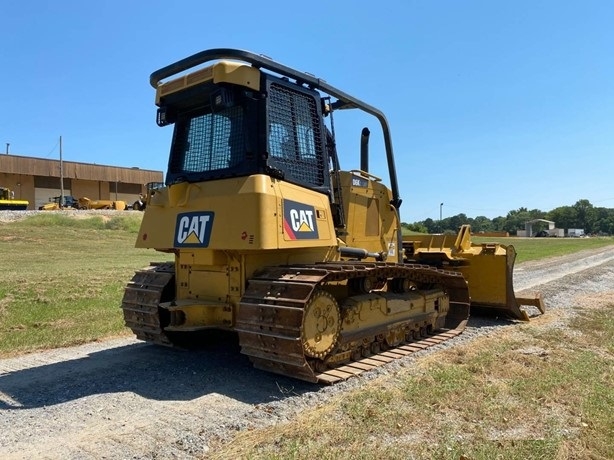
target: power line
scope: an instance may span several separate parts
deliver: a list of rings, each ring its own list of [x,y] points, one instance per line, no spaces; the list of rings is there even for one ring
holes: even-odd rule
[[[45,158],[49,158],[51,155],[55,150],[58,146],[60,142],[58,138],[55,145],[51,150],[45,157]]]

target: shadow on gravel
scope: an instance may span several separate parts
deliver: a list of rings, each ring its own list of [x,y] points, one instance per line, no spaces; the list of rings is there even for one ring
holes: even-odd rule
[[[512,326],[524,323],[525,322],[521,321],[504,317],[496,316],[485,314],[475,314],[470,316],[466,326],[478,329],[485,328],[498,328],[508,326]]]
[[[141,343],[99,351],[82,358],[39,366],[0,375],[0,410],[36,408],[70,402],[90,395],[129,392],[157,401],[188,401],[210,394],[218,394],[250,404],[262,404],[318,390],[322,386],[254,369],[248,358],[240,353],[237,335],[218,333],[197,349],[187,350],[175,349]],[[471,316],[466,327],[478,330],[515,325],[517,321],[487,316]]]
[[[250,404],[261,404],[308,392],[317,391],[321,386],[254,369],[248,358],[240,354],[238,342],[234,335],[223,337],[196,350],[179,350],[140,343],[93,353],[84,358],[67,361],[16,371],[0,376],[0,409],[25,409],[56,405],[92,395],[125,392],[132,392],[145,398],[161,401],[189,401],[205,395],[215,393]],[[1,392],[7,395],[12,401],[3,400]]]

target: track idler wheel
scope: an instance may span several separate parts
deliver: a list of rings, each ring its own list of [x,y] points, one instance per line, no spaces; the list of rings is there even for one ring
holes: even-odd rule
[[[301,338],[304,354],[310,357],[323,359],[326,355],[332,351],[336,344],[340,333],[341,326],[339,305],[333,296],[327,292],[322,290],[316,290],[308,301],[304,309],[303,322],[301,333]]]

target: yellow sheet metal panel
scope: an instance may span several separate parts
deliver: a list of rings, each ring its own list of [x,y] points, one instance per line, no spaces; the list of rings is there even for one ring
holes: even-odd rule
[[[498,305],[505,307],[507,303],[508,290],[513,289],[511,286],[511,281],[508,277],[507,257],[504,255],[497,255],[493,254],[475,255],[464,254],[470,261],[468,265],[458,267],[458,271],[462,273],[470,287],[470,294],[473,302],[490,305]]]
[[[162,308],[168,311],[170,315],[170,324],[165,327],[165,331],[177,331],[181,332],[194,331],[213,328],[227,328],[231,327],[233,322],[232,311],[232,306],[223,302],[207,301],[192,299],[185,299],[161,304]]]
[[[152,198],[145,212],[136,247],[162,248],[211,249],[247,251],[319,247],[331,247],[337,245],[327,197],[323,194],[273,179],[265,175],[252,176],[200,183],[181,183],[159,190]]]
[[[513,246],[496,243],[475,244],[471,242],[470,226],[464,225],[457,236],[445,235],[413,235],[404,237],[409,259],[419,262],[442,266],[447,269],[460,272],[468,283],[472,308],[491,310],[493,313],[502,314],[522,320],[529,320],[527,312],[521,309],[521,305],[531,305],[537,307],[543,314],[544,308],[538,293],[534,298],[516,298],[513,286],[513,275],[516,253]]]
[[[396,230],[398,226],[398,219],[390,204],[392,197],[390,190],[375,177],[358,171],[340,172],[338,177],[341,184],[343,205],[347,223],[347,234],[344,238],[345,243],[349,246],[364,248],[372,252],[388,252],[392,245],[396,245]]]
[[[274,230],[277,219],[276,210],[277,199],[267,176],[253,176],[200,183],[182,183],[161,189],[153,196],[145,212],[137,242],[137,247],[163,248],[221,249],[238,250],[277,248],[277,236]],[[265,186],[268,179],[269,187]]]
[[[188,298],[197,298],[203,300],[225,300],[226,296],[229,292],[229,287],[228,266],[192,266],[187,280],[189,284]]]
[[[336,246],[336,241],[328,197],[325,195],[290,183],[273,180],[273,184],[277,190],[280,197],[278,213],[281,218],[277,229],[279,236],[279,248],[300,248],[330,246]]]
[[[257,91],[260,90],[260,71],[253,67],[236,63],[223,61],[213,66],[213,79],[216,84],[221,82],[230,83],[243,86]]]
[[[246,87],[258,91],[260,88],[260,71],[252,66],[228,61],[221,61],[210,66],[198,70],[161,84],[157,87],[156,94],[156,105],[159,105],[161,98],[168,95],[208,81],[212,81],[216,84],[221,83],[229,83]]]

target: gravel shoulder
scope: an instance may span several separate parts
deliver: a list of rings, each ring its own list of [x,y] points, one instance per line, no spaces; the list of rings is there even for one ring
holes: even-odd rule
[[[491,319],[471,318],[467,330],[460,336],[446,343],[395,362],[360,377],[331,387],[323,387],[255,370],[244,355],[240,355],[235,336],[219,334],[200,350],[187,352],[157,347],[127,337],[0,360],[0,459],[47,458],[51,459],[128,458],[167,458],[190,459],[206,456],[209,441],[230,438],[239,430],[262,427],[288,420],[301,411],[324,403],[333,395],[362,386],[381,375],[393,373],[427,354],[514,326],[513,322]],[[517,293],[542,292],[548,310],[543,320],[552,322],[568,316],[578,296],[611,296],[614,292],[614,246],[516,266],[514,281]]]

